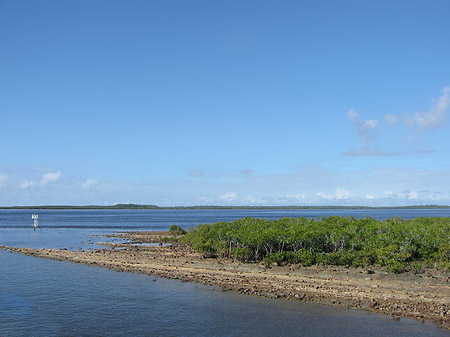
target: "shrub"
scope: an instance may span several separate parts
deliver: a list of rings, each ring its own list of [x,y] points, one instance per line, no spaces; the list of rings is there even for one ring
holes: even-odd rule
[[[297,263],[300,263],[304,266],[310,266],[315,264],[316,262],[316,258],[314,254],[312,254],[309,250],[305,250],[304,249],[297,251],[295,254],[297,258]]]
[[[169,232],[175,235],[182,235],[186,234],[186,231],[181,227],[177,225],[171,225],[169,229]]]
[[[421,261],[416,261],[411,264],[411,266],[412,270],[416,273],[421,273],[423,269],[423,262]]]
[[[450,218],[419,218],[410,220],[390,219],[379,221],[371,218],[359,219],[351,217],[324,217],[316,220],[303,218],[283,218],[272,221],[264,219],[245,218],[234,221],[199,225],[181,237],[180,241],[190,244],[196,250],[235,258],[242,261],[263,261],[267,265],[276,264],[299,263],[305,266],[316,264],[335,265],[367,266],[375,264],[386,267],[390,272],[397,273],[407,270],[420,270],[421,263],[426,263],[431,267],[448,270],[450,262]],[[170,230],[178,232],[179,226],[172,226]],[[184,230],[179,234],[185,234]]]
[[[406,264],[405,262],[401,262],[394,260],[387,260],[386,263],[387,268],[390,273],[394,273],[396,274],[403,273],[406,269]]]
[[[295,253],[288,251],[284,251],[286,252],[277,252],[269,255],[264,258],[264,264],[268,267],[272,265],[273,263],[277,263],[277,265],[283,265],[289,263],[297,263],[297,258]]]
[[[438,268],[442,271],[448,273],[446,272],[450,272],[450,262],[440,262],[438,266]]]
[[[235,248],[232,250],[232,254],[234,258],[240,261],[245,262],[251,261],[253,256],[252,251],[250,248],[246,248],[238,247],[239,248]]]

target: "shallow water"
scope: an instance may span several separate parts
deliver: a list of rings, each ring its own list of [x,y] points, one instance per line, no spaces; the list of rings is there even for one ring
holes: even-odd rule
[[[450,336],[449,331],[436,328],[433,324],[406,319],[395,321],[388,316],[368,312],[330,307],[301,302],[260,298],[224,292],[216,288],[136,274],[115,272],[107,269],[57,261],[41,259],[0,251],[0,336],[205,336],[415,336]],[[31,224],[31,211],[23,210],[13,212],[2,210],[0,214],[0,244],[40,247],[68,248],[81,246],[92,247],[87,241],[107,241],[104,237],[87,236],[132,229],[167,230],[170,225],[177,224],[185,228],[201,223],[229,220],[243,216],[242,211],[204,211],[164,211],[160,214],[154,211],[39,211],[42,229],[35,232],[26,228],[24,224]],[[284,212],[246,211],[244,216],[253,216],[275,218],[282,216],[298,216],[302,211]],[[378,218],[382,218],[382,213],[377,213]],[[450,216],[449,210],[445,216]]]

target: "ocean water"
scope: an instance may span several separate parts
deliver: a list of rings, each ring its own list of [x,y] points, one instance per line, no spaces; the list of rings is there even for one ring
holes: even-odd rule
[[[0,336],[240,336],[450,336],[450,331],[437,328],[432,324],[403,318],[399,321],[393,321],[389,316],[357,310],[337,308],[301,302],[260,298],[222,291],[218,288],[130,273],[121,273],[102,268],[36,258],[0,251]],[[167,230],[170,225],[176,224],[185,228],[218,221],[228,221],[247,216],[274,219],[285,216],[297,216],[312,217],[334,215],[363,217],[368,215],[380,219],[396,216],[411,218],[422,216],[450,216],[450,210],[434,210],[149,210],[38,210],[41,229],[32,231],[31,210],[0,210],[0,244],[16,246],[79,249],[96,248],[94,242],[112,240],[100,236],[108,233],[130,230]]]

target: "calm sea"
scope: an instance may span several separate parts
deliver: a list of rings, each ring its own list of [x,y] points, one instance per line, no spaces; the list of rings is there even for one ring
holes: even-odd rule
[[[450,336],[450,332],[437,328],[432,324],[406,319],[395,321],[384,315],[349,309],[344,309],[291,301],[260,298],[224,292],[217,288],[187,283],[138,274],[121,273],[101,268],[24,256],[0,251],[0,337],[13,336],[350,336]],[[41,229],[32,231],[31,210],[0,210],[0,244],[13,246],[79,249],[96,248],[95,241],[109,241],[100,235],[127,230],[167,230],[173,223],[188,229],[199,224],[233,220],[247,216],[272,219],[283,217],[312,217],[335,215],[361,217],[369,216],[380,219],[396,216],[411,218],[422,216],[450,217],[450,209],[435,209],[431,210],[90,210],[38,210]]]

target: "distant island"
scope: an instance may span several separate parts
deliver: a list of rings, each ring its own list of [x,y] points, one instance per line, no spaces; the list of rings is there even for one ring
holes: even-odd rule
[[[128,203],[130,204],[119,204],[106,206],[96,205],[84,205],[80,206],[68,205],[52,205],[30,206],[0,206],[0,209],[79,209],[83,210],[92,209],[102,210],[121,209],[123,210],[128,209],[153,209],[164,210],[173,209],[192,210],[217,209],[221,210],[230,209],[255,210],[274,209],[319,209],[368,209],[445,209],[450,208],[450,205],[423,205],[401,206],[381,206],[377,207],[365,206],[292,206],[294,205],[286,206],[224,206],[210,205],[188,206],[166,206],[168,207],[153,205],[146,205],[134,204]]]

